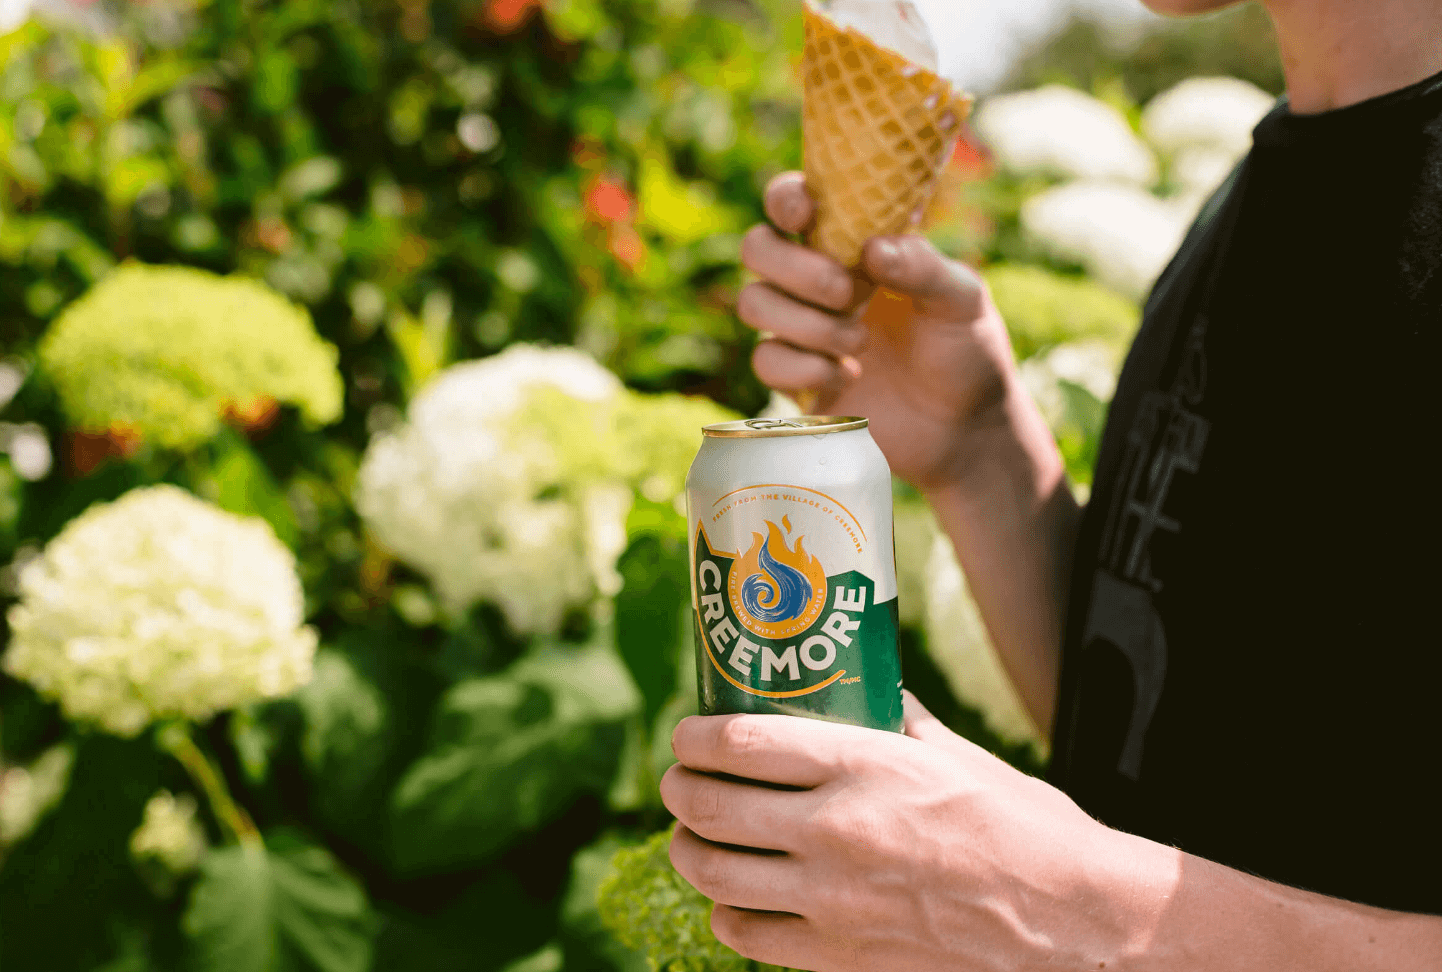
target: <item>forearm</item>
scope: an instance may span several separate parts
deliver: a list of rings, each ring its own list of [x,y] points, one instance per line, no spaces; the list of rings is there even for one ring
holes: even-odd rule
[[[1004,399],[968,432],[957,471],[948,484],[925,493],[940,524],[952,541],[981,614],[1002,662],[1027,708],[1043,734],[1051,731],[1056,705],[1063,624],[1075,534],[1080,518],[1052,433],[1013,372]]]
[[[1121,856],[1130,858],[1112,900],[1128,912],[1132,934],[1117,962],[1106,965],[1122,972],[1343,972],[1418,972],[1442,968],[1442,918],[1382,910],[1276,884],[1139,838],[1117,835],[1130,846]]]

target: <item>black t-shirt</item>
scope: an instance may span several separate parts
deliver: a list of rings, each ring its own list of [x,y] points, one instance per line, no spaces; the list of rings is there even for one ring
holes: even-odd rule
[[[1294,116],[1282,105],[1256,128],[1254,151],[1211,202],[1155,289],[1114,400],[1077,548],[1052,776],[1082,807],[1108,824],[1292,886],[1399,910],[1442,914],[1442,805],[1435,797],[1442,739],[1438,577],[1439,490],[1433,464],[1439,417],[1438,330],[1442,328],[1442,75],[1394,94],[1320,116]]]

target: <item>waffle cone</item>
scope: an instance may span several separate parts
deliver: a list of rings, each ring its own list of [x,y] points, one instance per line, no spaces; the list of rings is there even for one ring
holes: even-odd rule
[[[865,242],[874,236],[903,233],[919,224],[971,107],[971,99],[955,91],[949,81],[876,44],[856,29],[844,29],[808,5],[805,10],[803,134],[806,179],[818,211],[808,243],[851,269],[860,264]]]

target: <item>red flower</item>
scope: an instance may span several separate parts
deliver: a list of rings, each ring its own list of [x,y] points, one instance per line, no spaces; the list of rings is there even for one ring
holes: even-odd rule
[[[488,0],[485,10],[485,19],[487,26],[498,33],[508,34],[513,32],[522,26],[542,3],[542,0]]]
[[[585,194],[585,205],[588,212],[597,220],[608,223],[627,222],[632,218],[635,200],[620,180],[597,177],[590,182]]]
[[[975,138],[968,126],[957,141],[950,163],[951,168],[968,181],[988,178],[994,172],[994,160],[990,151]]]
[[[224,404],[222,414],[225,421],[251,435],[257,435],[269,430],[280,415],[280,404],[271,396],[261,396],[244,403],[231,401]]]
[[[67,437],[66,450],[69,468],[76,477],[87,477],[112,457],[128,461],[139,449],[143,439],[139,431],[129,426],[117,423],[102,431],[71,430]]]
[[[638,273],[643,269],[649,254],[648,248],[644,240],[636,230],[628,225],[618,224],[612,226],[609,234],[608,249],[612,256],[631,273]]]

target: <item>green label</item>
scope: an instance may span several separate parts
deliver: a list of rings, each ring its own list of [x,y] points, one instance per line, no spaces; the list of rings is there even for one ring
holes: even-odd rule
[[[756,534],[752,549],[738,556],[712,551],[703,530],[697,530],[694,569],[698,686],[702,713],[779,713],[812,717],[894,731],[902,730],[897,599],[875,602],[873,581],[855,570],[827,576],[799,539],[790,547],[779,530],[769,524],[769,535]]]

